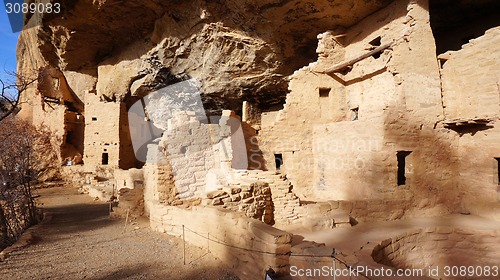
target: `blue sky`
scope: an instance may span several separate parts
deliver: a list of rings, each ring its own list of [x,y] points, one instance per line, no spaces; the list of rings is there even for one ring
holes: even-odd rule
[[[1,2],[0,7],[0,78],[5,77],[5,71],[3,70],[15,71],[16,67],[16,46],[19,33],[13,33],[2,2]]]

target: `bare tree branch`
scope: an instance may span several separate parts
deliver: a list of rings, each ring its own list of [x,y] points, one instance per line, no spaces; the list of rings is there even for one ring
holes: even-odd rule
[[[13,114],[19,111],[21,102],[21,95],[29,89],[38,79],[38,73],[27,75],[6,71],[7,75],[11,77],[14,81],[8,80],[4,80],[0,79],[1,90],[0,103],[0,122],[1,122],[8,117]]]
[[[35,127],[26,121],[10,116],[5,119],[0,126],[0,250],[4,245],[8,245],[17,238],[22,231],[37,221],[37,211],[33,194],[33,183],[42,180],[58,178],[60,170],[60,162],[53,142],[54,136],[46,126]]]

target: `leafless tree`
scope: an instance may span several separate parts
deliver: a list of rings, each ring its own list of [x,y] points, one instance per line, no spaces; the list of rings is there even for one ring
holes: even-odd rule
[[[6,71],[7,75],[7,79],[0,79],[1,94],[0,99],[0,122],[19,110],[19,108],[21,101],[21,95],[32,85],[38,80],[38,73],[23,74],[12,72]]]
[[[3,243],[10,243],[16,240],[22,231],[37,221],[37,212],[33,190],[33,184],[46,174],[59,170],[60,166],[53,144],[53,136],[47,128],[43,127],[35,127],[29,123],[13,116],[5,117],[0,124],[0,217],[0,233]]]

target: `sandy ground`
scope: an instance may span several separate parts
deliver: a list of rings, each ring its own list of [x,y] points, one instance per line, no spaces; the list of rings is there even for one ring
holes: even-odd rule
[[[187,264],[183,266],[183,244],[181,239],[153,232],[149,229],[147,220],[137,220],[127,226],[124,232],[124,219],[109,219],[109,205],[93,201],[90,197],[78,194],[76,188],[68,187],[52,187],[38,190],[41,207],[53,217],[45,224],[41,225],[34,235],[33,243],[8,255],[7,259],[0,263],[0,279],[142,279],[203,279],[238,280],[222,262],[202,249],[187,245]]]

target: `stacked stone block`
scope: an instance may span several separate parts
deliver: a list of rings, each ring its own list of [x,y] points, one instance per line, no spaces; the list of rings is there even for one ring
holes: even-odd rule
[[[246,217],[257,219],[267,224],[272,224],[274,220],[273,210],[271,196],[271,190],[268,183],[264,182],[255,182],[248,184],[232,184],[222,189],[209,192],[204,199],[203,204],[221,207],[232,211],[244,213]]]

